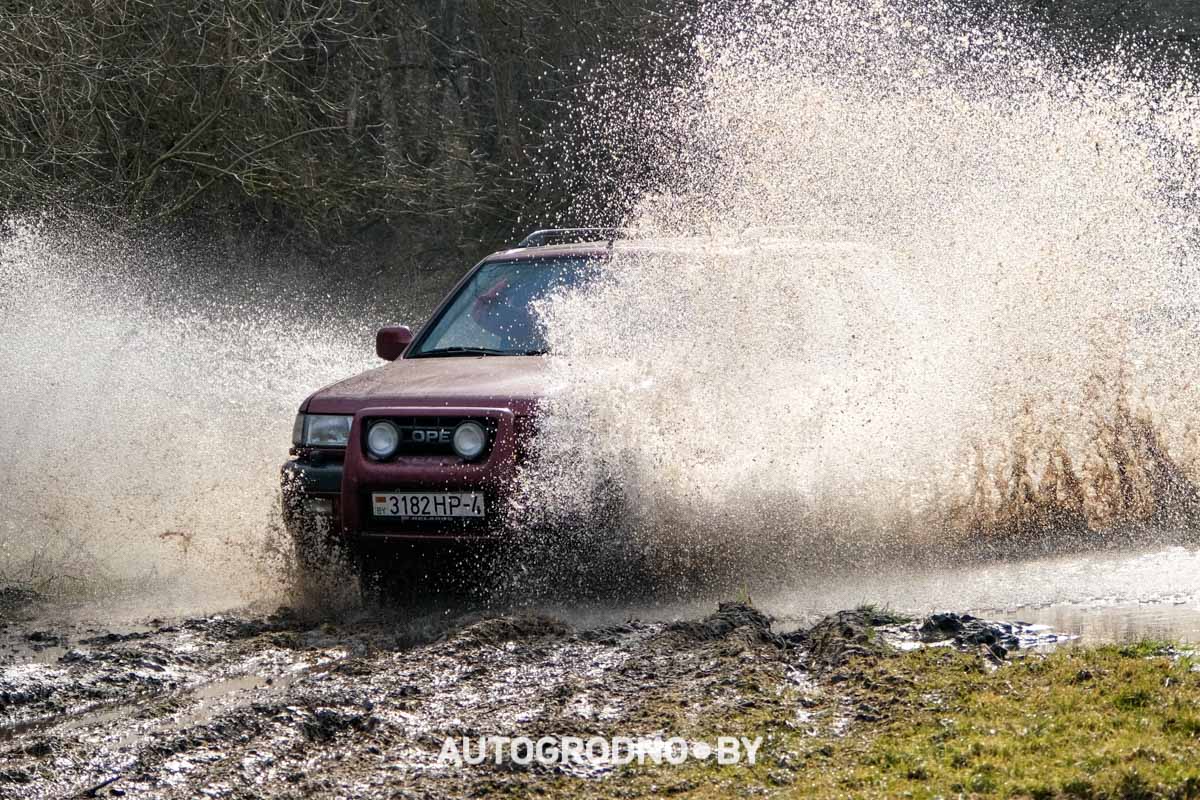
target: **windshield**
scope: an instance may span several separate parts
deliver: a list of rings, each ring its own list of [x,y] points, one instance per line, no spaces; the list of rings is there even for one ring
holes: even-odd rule
[[[546,344],[531,305],[555,289],[579,285],[595,274],[595,260],[580,258],[558,258],[539,260],[519,260],[488,263],[479,268],[458,293],[409,357],[465,355],[537,355],[545,352]]]

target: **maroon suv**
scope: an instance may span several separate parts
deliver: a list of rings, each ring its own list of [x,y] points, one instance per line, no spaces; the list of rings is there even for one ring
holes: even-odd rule
[[[495,538],[506,527],[506,496],[533,432],[533,418],[545,383],[545,343],[530,304],[558,287],[574,285],[595,273],[595,265],[607,258],[615,231],[577,229],[536,232],[515,248],[488,256],[465,275],[415,337],[407,326],[386,327],[377,332],[376,353],[390,363],[318,390],[301,404],[293,432],[292,458],[283,466],[284,516],[302,564],[320,562],[330,541],[355,554],[411,539],[429,542]]]

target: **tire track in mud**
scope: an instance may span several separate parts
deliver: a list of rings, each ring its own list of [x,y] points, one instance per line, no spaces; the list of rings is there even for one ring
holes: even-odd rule
[[[699,623],[626,623],[582,631],[546,615],[460,616],[449,621],[400,619],[392,611],[345,621],[307,622],[282,614],[265,619],[207,618],[125,635],[115,634],[61,642],[66,649],[54,662],[15,664],[0,671],[0,796],[19,798],[121,795],[147,797],[267,797],[317,793],[364,797],[391,796],[398,789],[442,795],[473,794],[557,777],[490,763],[458,772],[437,762],[446,736],[649,735],[677,728],[680,719],[711,719],[737,707],[746,681],[783,684],[794,679],[790,653],[759,611],[731,605]],[[571,769],[585,775],[604,775],[607,765],[591,764]]]
[[[835,614],[807,629],[784,635],[772,630],[770,618],[748,605],[725,603],[699,621],[621,623],[580,629],[544,612],[462,613],[452,610],[373,609],[322,621],[299,617],[284,609],[265,619],[223,615],[118,633],[0,630],[0,739],[0,796],[16,798],[100,797],[193,798],[484,796],[501,792],[538,793],[571,791],[574,781],[603,780],[615,770],[611,762],[586,757],[552,767],[497,758],[459,768],[439,760],[447,737],[680,737],[697,740],[744,732],[725,729],[750,710],[811,735],[840,735],[858,720],[871,719],[837,688],[846,659],[922,642],[940,642],[970,649],[983,648],[997,662],[1012,648],[1038,643],[1038,626],[989,622],[968,616],[939,615],[920,621],[866,609]],[[30,642],[47,648],[37,660],[28,659]]]

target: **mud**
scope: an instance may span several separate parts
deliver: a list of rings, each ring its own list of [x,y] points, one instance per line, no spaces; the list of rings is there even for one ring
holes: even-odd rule
[[[113,630],[67,625],[47,630],[34,620],[9,619],[0,630],[0,796],[18,798],[129,796],[133,797],[476,796],[505,791],[564,791],[568,781],[605,781],[612,764],[583,761],[553,769],[489,762],[460,770],[438,762],[443,741],[450,736],[681,736],[766,696],[783,705],[784,687],[804,687],[803,697],[836,696],[836,671],[850,654],[912,646],[951,617],[911,620],[866,609],[835,615],[804,631],[777,632],[768,616],[742,603],[724,603],[704,619],[670,622],[627,621],[583,629],[540,613],[488,614],[439,609],[421,613],[377,608],[329,619],[305,618],[286,608],[265,616],[231,614],[159,621]],[[803,712],[808,725],[853,725],[854,713],[835,703],[827,714]],[[979,619],[955,616],[958,624],[988,629]],[[801,710],[781,706],[769,712],[790,719]]]

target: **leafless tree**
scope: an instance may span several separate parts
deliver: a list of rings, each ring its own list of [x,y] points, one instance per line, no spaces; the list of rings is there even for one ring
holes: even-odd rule
[[[641,49],[673,24],[671,15],[655,0],[40,0],[0,0],[0,210],[17,211],[56,205],[100,209],[145,220],[218,212],[300,226],[316,234],[345,234],[366,225],[409,218],[451,220],[460,231],[475,230],[511,216],[536,181],[529,158],[543,146],[548,123],[568,102],[599,54]]]

